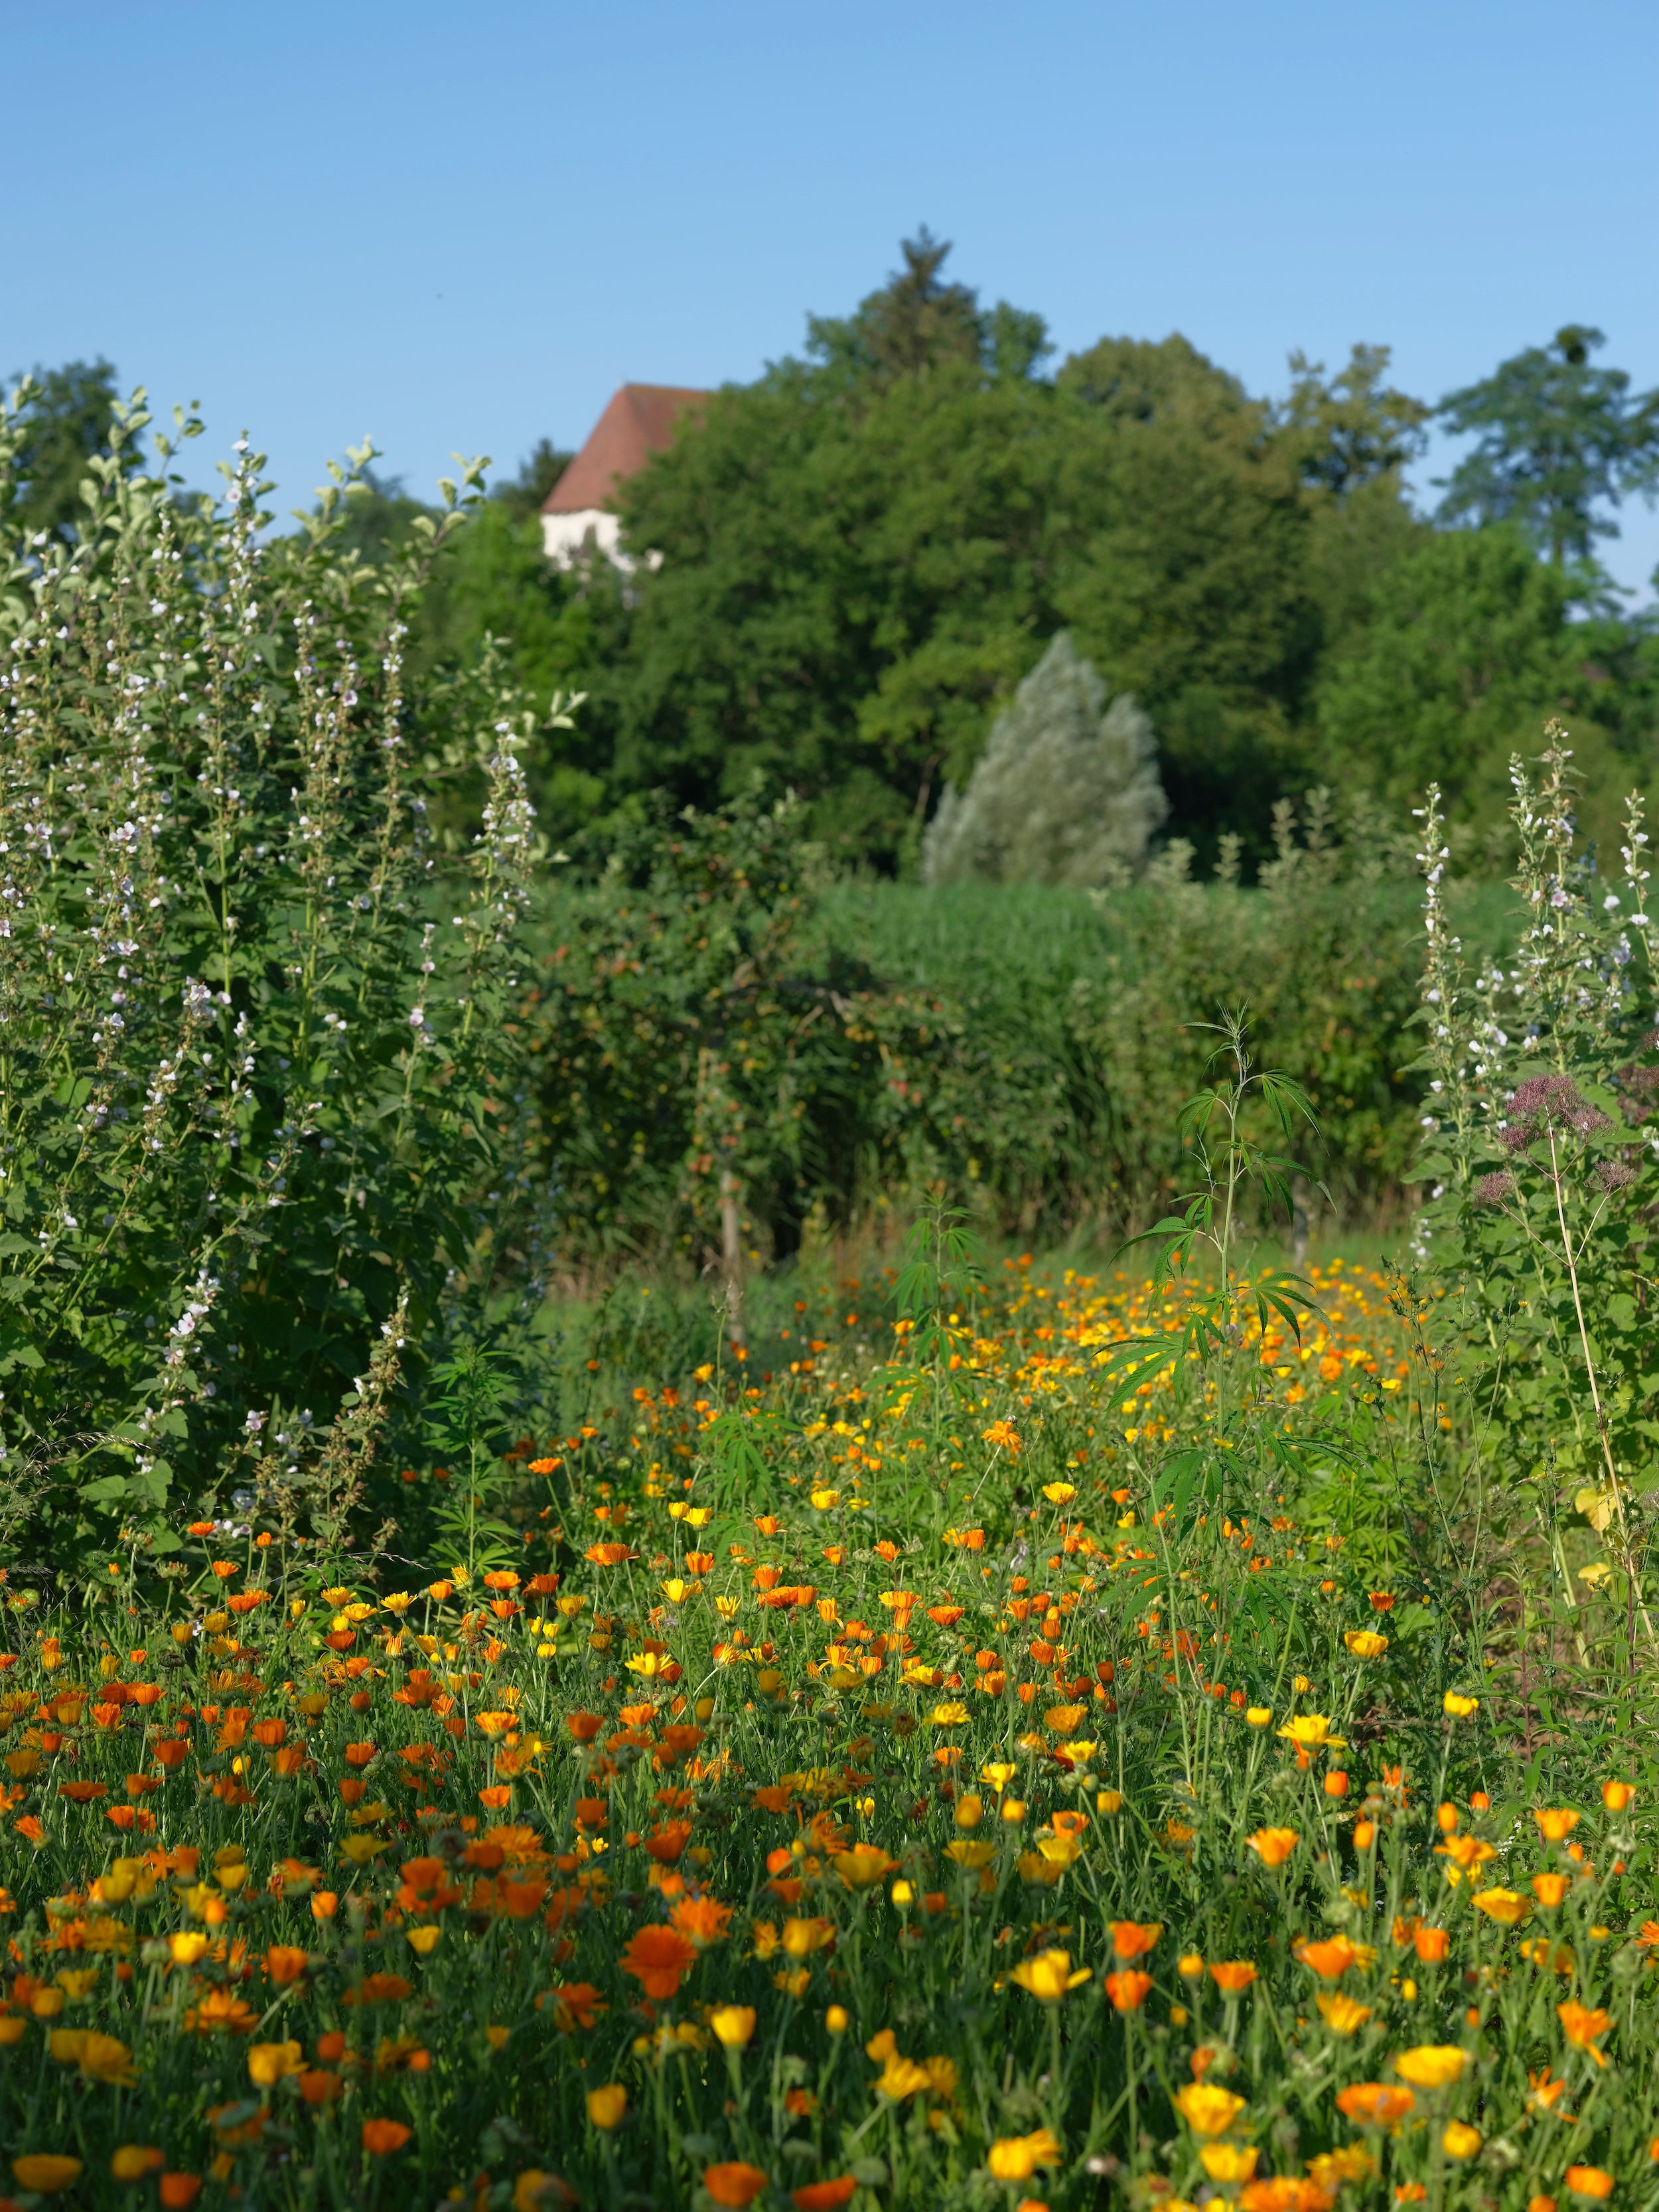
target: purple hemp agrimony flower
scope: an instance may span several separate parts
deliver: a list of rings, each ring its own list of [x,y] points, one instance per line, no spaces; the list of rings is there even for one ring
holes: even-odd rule
[[[1552,1124],[1564,1124],[1582,1137],[1611,1126],[1607,1116],[1583,1098],[1570,1079],[1559,1074],[1532,1078],[1517,1087],[1510,1103],[1510,1121],[1502,1136],[1506,1149],[1516,1152],[1526,1150]]]
[[[1595,1175],[1605,1190],[1610,1194],[1628,1188],[1637,1181],[1636,1170],[1625,1162],[1609,1159],[1596,1165]]]
[[[1498,1206],[1516,1193],[1515,1176],[1510,1170],[1502,1170],[1485,1176],[1476,1182],[1473,1194],[1476,1205]]]

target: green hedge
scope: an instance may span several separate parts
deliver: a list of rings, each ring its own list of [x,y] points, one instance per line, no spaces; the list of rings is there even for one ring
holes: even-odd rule
[[[1179,1178],[1175,1115],[1202,1079],[1218,1007],[1248,1007],[1261,1059],[1293,1075],[1315,1099],[1323,1138],[1303,1156],[1349,1218],[1395,1204],[1416,1144],[1421,1080],[1409,1074],[1421,963],[1420,890],[1405,875],[1354,866],[1338,847],[1290,840],[1257,886],[1192,880],[1176,847],[1134,888],[1099,896],[1036,886],[922,887],[852,880],[815,886],[789,811],[753,805],[666,826],[640,824],[596,878],[563,886],[542,916],[546,947],[538,1007],[540,1139],[560,1182],[563,1250],[577,1264],[610,1255],[708,1256],[717,1241],[712,1193],[721,1171],[733,1177],[754,1249],[788,1252],[811,1220],[842,1225],[877,1204],[938,1190],[967,1200],[1002,1234],[1053,1237],[1083,1222],[1136,1223]],[[1470,945],[1498,951],[1514,927],[1508,892],[1481,885],[1453,898]]]

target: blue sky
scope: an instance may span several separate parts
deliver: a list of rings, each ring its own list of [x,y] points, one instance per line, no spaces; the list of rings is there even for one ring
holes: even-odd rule
[[[617,382],[743,380],[800,342],[805,313],[844,311],[895,264],[898,237],[924,221],[956,243],[953,274],[1046,315],[1062,352],[1108,332],[1157,337],[1177,329],[1260,392],[1282,392],[1291,348],[1336,364],[1356,338],[1392,343],[1399,381],[1431,399],[1572,319],[1598,324],[1639,387],[1659,384],[1652,91],[1659,78],[1659,12],[1649,0],[1466,0],[1362,9],[1278,0],[995,6],[844,0],[834,8],[717,0],[702,7],[362,0],[121,6],[78,0],[71,7],[6,10],[6,145],[14,209],[0,307],[0,369],[103,352],[159,401],[200,398],[219,451],[245,426],[270,454],[290,504],[307,496],[326,457],[369,431],[413,490],[424,490],[458,447],[511,469],[542,434],[578,443]],[[1644,585],[1659,557],[1659,519],[1634,503],[1606,557],[1621,580]]]

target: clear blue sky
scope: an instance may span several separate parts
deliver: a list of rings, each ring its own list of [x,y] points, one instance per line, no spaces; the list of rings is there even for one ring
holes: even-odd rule
[[[1045,7],[908,0],[569,6],[565,0],[305,0],[127,6],[80,1],[5,12],[6,148],[12,210],[0,307],[0,370],[102,352],[161,402],[200,398],[218,451],[246,425],[295,504],[308,496],[325,456],[371,431],[392,470],[424,491],[454,448],[489,453],[507,471],[542,434],[578,443],[617,382],[744,380],[800,342],[806,312],[842,312],[881,280],[919,222],[955,241],[954,275],[1045,315],[1062,352],[1108,332],[1158,337],[1176,329],[1261,392],[1281,392],[1292,347],[1334,364],[1355,339],[1391,343],[1404,386],[1432,399],[1571,319],[1598,324],[1639,386],[1659,384],[1653,100],[1659,76],[1659,11],[1651,0],[1456,0],[1361,8],[1319,0],[1053,0]],[[1622,579],[1644,583],[1659,557],[1659,521],[1637,503],[1607,557]]]

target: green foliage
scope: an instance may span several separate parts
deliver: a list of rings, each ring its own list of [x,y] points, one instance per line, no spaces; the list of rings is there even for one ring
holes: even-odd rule
[[[1508,761],[1546,714],[1581,700],[1588,710],[1583,744],[1598,829],[1615,828],[1619,796],[1652,773],[1646,713],[1625,727],[1615,717],[1618,700],[1650,690],[1643,654],[1632,659],[1615,622],[1574,619],[1586,587],[1582,574],[1538,561],[1516,528],[1431,534],[1376,579],[1370,595],[1370,620],[1322,684],[1321,714],[1328,770],[1368,787],[1392,807],[1404,810],[1435,781],[1450,820],[1491,828],[1504,813]],[[1624,653],[1626,681],[1614,696],[1607,673]]]
[[[819,882],[819,857],[798,847],[799,812],[748,800],[708,816],[635,820],[594,873],[568,882],[544,916],[541,994],[534,1015],[542,1144],[561,1187],[562,1240],[570,1263],[629,1252],[728,1270],[720,1178],[741,1213],[743,1249],[789,1254],[802,1238],[889,1201],[944,1193],[1009,1236],[1054,1235],[1084,1222],[1139,1223],[1179,1181],[1181,1152],[1170,1136],[1182,1102],[1200,1085],[1218,1006],[1248,1006],[1261,1051],[1309,1094],[1323,1133],[1310,1162],[1341,1214],[1391,1205],[1414,1147],[1421,1085],[1407,1073],[1420,962],[1408,855],[1360,812],[1337,831],[1326,796],[1314,795],[1302,831],[1285,805],[1260,888],[1237,882],[1236,850],[1218,881],[1195,881],[1184,846],[1161,855],[1139,885],[1095,898],[1030,885],[883,886]],[[1468,909],[1484,942],[1504,944],[1505,917],[1479,904]]]
[[[1594,540],[1617,535],[1617,526],[1600,510],[1632,488],[1652,491],[1659,465],[1659,390],[1632,398],[1626,372],[1591,367],[1589,356],[1606,343],[1601,331],[1571,324],[1559,330],[1549,347],[1529,348],[1501,364],[1491,377],[1448,395],[1438,410],[1455,434],[1479,434],[1476,444],[1446,480],[1441,514],[1450,521],[1514,522],[1558,564],[1589,561]]]
[[[1322,363],[1311,363],[1299,350],[1291,355],[1291,391],[1283,412],[1283,422],[1297,449],[1304,479],[1342,502],[1378,481],[1389,482],[1397,492],[1401,472],[1425,447],[1424,426],[1433,412],[1425,404],[1383,383],[1392,353],[1389,347],[1361,344],[1352,347],[1348,364],[1327,382]]]
[[[928,884],[975,879],[1065,883],[1086,888],[1118,881],[1137,872],[1168,809],[1158,777],[1152,725],[1127,694],[1109,702],[1098,673],[1061,631],[994,725],[989,740],[963,794],[948,787],[922,845],[922,875]]]
[[[706,807],[760,769],[807,797],[815,830],[836,849],[909,866],[932,796],[945,780],[964,784],[996,712],[1056,630],[1069,625],[1113,690],[1133,690],[1158,725],[1177,820],[1214,844],[1235,818],[1266,849],[1271,796],[1297,754],[1297,726],[1318,644],[1318,617],[1304,574],[1310,509],[1294,450],[1262,407],[1178,338],[1155,347],[1110,340],[1068,362],[1053,383],[1001,370],[985,350],[935,335],[927,363],[902,373],[842,326],[820,326],[815,358],[778,363],[757,385],[716,394],[698,426],[623,487],[620,504],[629,538],[665,555],[592,684],[611,793],[656,783]]]
[[[0,507],[0,526],[8,538],[31,539],[40,534],[74,542],[84,516],[83,487],[89,481],[91,460],[118,455],[125,468],[137,465],[132,448],[113,435],[117,403],[115,369],[102,357],[93,362],[75,361],[56,368],[40,368],[18,386],[23,394],[15,410],[19,437]]]
[[[222,503],[176,499],[172,478],[142,470],[143,399],[116,408],[109,457],[94,457],[76,540],[9,559],[3,584],[8,654],[0,807],[0,1119],[3,1119],[3,1436],[14,1512],[61,1565],[84,1543],[165,1546],[173,1498],[216,1499],[236,1480],[283,1496],[291,1519],[352,1489],[396,1376],[475,1308],[491,1270],[487,1249],[523,1203],[504,1107],[514,1067],[516,948],[532,845],[509,692],[483,702],[472,736],[486,796],[479,841],[453,881],[439,879],[412,763],[404,672],[404,608],[459,521],[477,471],[446,488],[441,515],[416,517],[414,550],[374,566],[340,546],[368,453],[336,477],[300,537],[264,550],[259,459],[239,447]],[[0,424],[0,471],[27,444],[28,387]],[[156,441],[163,472],[178,443]]]

